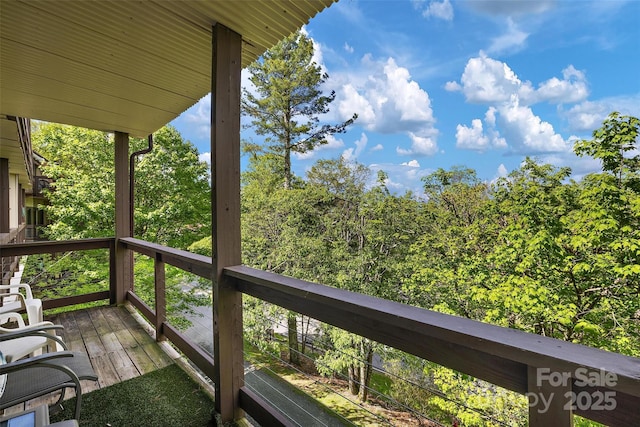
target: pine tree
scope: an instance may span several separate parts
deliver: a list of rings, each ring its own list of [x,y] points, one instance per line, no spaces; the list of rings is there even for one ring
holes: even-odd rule
[[[350,120],[334,125],[320,123],[319,116],[327,113],[336,93],[332,91],[327,97],[322,93],[322,86],[329,76],[313,60],[314,49],[312,40],[302,33],[297,32],[283,40],[263,55],[262,59],[249,66],[250,80],[255,88],[255,93],[247,89],[243,91],[242,107],[243,113],[251,117],[251,125],[258,135],[265,136],[265,150],[282,158],[283,162],[284,186],[287,190],[292,185],[291,152],[304,153],[326,143],[328,136],[343,132],[358,117],[355,113]],[[253,144],[252,149],[257,149]]]

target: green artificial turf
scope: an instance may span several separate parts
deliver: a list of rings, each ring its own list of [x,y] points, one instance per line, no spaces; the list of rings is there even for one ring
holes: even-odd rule
[[[162,369],[101,389],[83,395],[79,424],[83,426],[100,427],[125,427],[136,426],[145,427],[150,426],[157,427],[170,426],[197,427],[214,426],[212,419],[213,402],[201,389],[179,366],[173,364]],[[51,416],[51,423],[73,418],[75,398],[64,402],[64,411]]]

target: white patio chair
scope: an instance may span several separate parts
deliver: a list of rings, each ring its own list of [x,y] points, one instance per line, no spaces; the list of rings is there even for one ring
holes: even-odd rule
[[[11,320],[18,325],[16,328],[8,328],[0,327],[0,351],[4,356],[7,362],[18,360],[28,355],[35,356],[41,354],[42,350],[49,347],[50,351],[61,351],[68,350],[62,339],[56,335],[55,331],[64,329],[61,325],[55,325],[51,322],[46,321],[28,325],[25,325],[21,315],[17,313],[5,313],[0,315],[0,324],[6,323]]]
[[[25,283],[18,283],[20,284],[0,285],[0,313],[17,312],[22,310],[26,311],[29,324],[35,324],[43,321],[42,302],[39,298],[33,298],[33,294],[29,285]]]

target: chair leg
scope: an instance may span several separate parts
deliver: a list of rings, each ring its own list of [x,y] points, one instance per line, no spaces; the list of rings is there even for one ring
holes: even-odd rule
[[[54,414],[60,412],[64,410],[64,406],[62,404],[65,395],[66,389],[67,388],[63,388],[60,393],[60,395],[56,402],[49,406],[49,410],[51,414]]]

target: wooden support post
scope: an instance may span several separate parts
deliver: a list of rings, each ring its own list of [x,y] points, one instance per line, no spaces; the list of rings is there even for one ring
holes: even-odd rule
[[[9,169],[9,161],[5,158],[0,158],[0,233],[8,233],[10,229],[9,212],[10,212]]]
[[[239,406],[239,391],[244,383],[242,320],[242,294],[236,290],[232,280],[222,276],[224,267],[241,264],[240,209],[240,90],[241,68],[241,35],[217,23],[213,28],[212,69],[211,133],[212,201],[212,247],[214,259],[213,296],[215,383],[216,410],[224,423],[244,416]]]
[[[529,427],[573,427],[573,413],[571,409],[567,404],[571,404],[571,400],[567,393],[571,393],[572,383],[571,373],[563,372],[557,372],[547,368],[540,368],[528,366],[528,391],[527,396],[529,400]]]
[[[155,323],[156,339],[159,342],[165,340],[163,326],[166,319],[166,299],[165,284],[166,286],[165,277],[165,264],[162,260],[162,255],[157,253],[154,261],[155,293],[155,315],[156,319]]]
[[[117,304],[121,304],[125,302],[127,291],[133,288],[133,253],[128,249],[123,248],[119,243],[118,239],[131,236],[130,230],[129,185],[129,137],[127,133],[115,132],[115,227],[115,235],[116,239],[115,256],[115,276],[116,281],[115,298]]]

